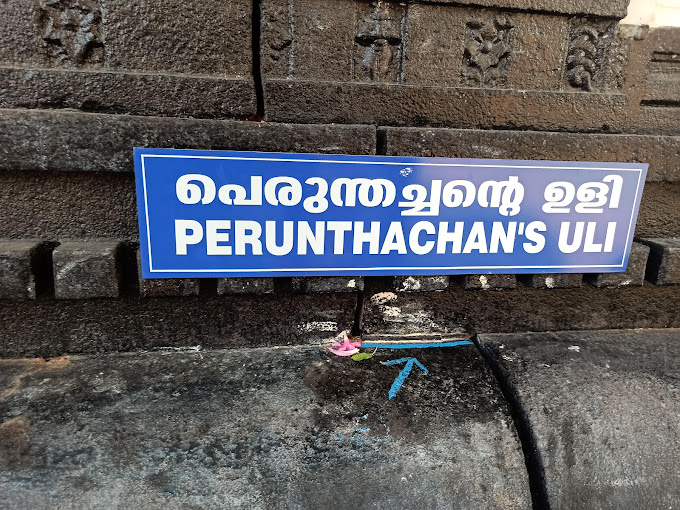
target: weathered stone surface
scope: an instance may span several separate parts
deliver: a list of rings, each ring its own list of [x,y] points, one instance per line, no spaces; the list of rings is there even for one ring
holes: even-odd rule
[[[621,25],[619,44],[622,50],[621,57],[626,63],[621,72],[625,79],[625,90],[629,97],[629,113],[625,119],[624,130],[628,132],[647,134],[677,134],[680,126],[680,112],[676,93],[680,80],[674,55],[680,54],[680,31],[676,28],[651,28]]]
[[[56,356],[66,353],[96,353],[160,347],[240,347],[329,343],[340,331],[352,329],[358,300],[355,294],[346,293],[301,295],[281,294],[205,296],[189,296],[137,299],[133,298],[78,300],[66,300],[4,301],[0,309],[0,356]]]
[[[406,37],[408,41],[404,57],[402,77],[405,84],[416,85],[494,87],[503,87],[527,90],[556,90],[562,88],[562,68],[569,37],[569,19],[564,17],[462,8],[443,5],[411,5],[408,10],[407,29]],[[486,44],[492,44],[489,52],[483,42],[487,36]]]
[[[647,182],[644,188],[635,231],[635,235],[642,238],[665,238],[680,237],[680,181],[671,183]]]
[[[138,230],[134,179],[132,173],[54,172],[46,180],[44,172],[21,171],[17,172],[0,172],[0,216],[6,220],[0,222],[0,237],[17,239],[28,238],[51,240],[74,238],[82,239],[101,238],[111,238],[138,241]],[[672,183],[648,182],[645,186],[636,228],[636,235],[642,237],[680,237],[680,182]]]
[[[274,278],[266,277],[254,278],[221,278],[217,279],[217,292],[219,295],[232,294],[270,294],[274,292]]]
[[[6,240],[0,240],[0,299],[36,299],[36,258],[40,248],[40,243],[36,241]]]
[[[295,152],[375,154],[375,128],[371,126],[296,125],[229,121],[157,118],[23,110],[0,110],[0,170],[28,170],[122,172],[132,172],[132,147],[150,147]]]
[[[542,289],[565,288],[577,288],[581,287],[583,279],[583,274],[573,273],[556,273],[552,274],[537,274],[520,276],[521,280],[530,287]]]
[[[640,242],[648,246],[651,251],[649,255],[649,262],[647,266],[647,278],[654,283],[658,285],[680,284],[680,238],[654,239],[646,239],[640,239]]]
[[[607,52],[614,42],[614,22],[610,20],[575,18],[525,12],[482,9],[458,5],[434,5],[430,2],[404,4],[400,2],[368,2],[352,0],[337,0],[331,4],[318,0],[302,0],[292,3],[285,0],[264,0],[261,23],[263,54],[262,74],[266,79],[311,80],[376,83],[400,83],[438,86],[511,87],[524,90],[555,90],[563,88],[564,69],[570,65],[566,55],[574,27],[587,26],[593,52],[588,70],[599,89],[612,88],[608,68],[613,60]],[[525,2],[520,2],[529,11],[533,8]]]
[[[315,293],[356,292],[363,291],[364,287],[364,278],[352,276],[337,276],[335,277],[294,277],[292,280],[293,291],[303,293]]]
[[[129,114],[244,118],[256,115],[255,87],[252,78],[251,19],[252,7],[250,0],[235,0],[225,5],[213,0],[192,3],[176,0],[160,3],[148,0],[133,3],[117,0],[107,0],[86,2],[18,0],[0,5],[0,36],[4,42],[0,50],[0,107],[73,108],[91,111]]]
[[[142,279],[140,271],[139,280],[139,290],[140,296],[144,298],[155,297],[185,296],[198,295],[199,291],[199,281],[195,279]]]
[[[65,172],[52,173],[48,176],[42,171],[26,171],[12,172],[0,171],[0,218],[0,237],[20,239],[30,238],[46,240],[108,238],[132,240],[138,240],[137,210],[134,177],[133,173]]]
[[[137,259],[138,279],[139,295],[144,298],[151,297],[186,296],[195,295],[199,295],[199,279],[193,279],[184,278],[174,279],[146,279],[142,277],[141,255],[138,249],[136,255]]]
[[[514,289],[516,286],[516,275],[500,274],[474,274],[462,276],[464,289],[469,290],[499,290]]]
[[[381,128],[385,139],[387,155],[432,156],[468,158],[486,158],[540,160],[592,161],[613,162],[643,162],[650,164],[647,181],[680,181],[680,172],[677,162],[680,157],[680,136],[656,136],[517,131],[414,128]]]
[[[585,277],[586,281],[597,287],[613,287],[642,286],[644,281],[648,258],[650,252],[649,247],[639,243],[633,243],[626,271],[618,273],[607,273],[587,274]]]
[[[63,243],[53,250],[54,283],[56,299],[63,299],[115,298],[120,295],[121,271],[119,256],[121,245],[119,241],[72,241]]]
[[[139,290],[140,296],[144,298],[153,297],[185,296],[198,295],[199,291],[199,281],[195,279],[187,279],[183,278],[177,279],[146,279],[142,278],[140,273],[139,282]]]
[[[224,78],[199,76],[142,74],[138,73],[85,72],[69,70],[0,68],[0,108],[73,109],[87,112],[155,116],[170,116],[204,118],[233,118],[246,119],[256,115],[256,98],[252,80],[240,78]]]
[[[553,12],[567,14],[579,14],[617,18],[621,19],[625,17],[629,0],[616,0],[604,2],[596,0],[439,0],[438,3],[443,4],[466,5],[470,4],[476,6],[495,7],[499,8],[545,12]]]
[[[248,0],[235,0],[224,4],[214,0],[190,3],[179,0],[171,0],[161,3],[150,0],[142,0],[132,3],[119,0],[105,0],[88,2],[15,0],[0,5],[0,35],[4,41],[0,53],[0,63],[42,67],[93,69],[104,69],[112,71],[132,71],[230,76],[250,76],[252,62],[252,54],[250,41],[252,5]]]
[[[513,383],[542,457],[550,508],[580,508],[663,509],[677,506],[680,501],[680,474],[677,467],[680,463],[680,403],[678,399],[680,364],[680,330],[646,330],[640,331],[583,332],[545,334],[529,333],[514,335],[480,335],[479,340],[490,349]]]
[[[619,124],[627,110],[627,96],[617,93],[592,93],[465,88],[444,88],[390,84],[371,84],[274,79],[264,79],[264,90],[267,120],[279,122],[342,123],[356,123],[380,125],[412,126],[431,125],[474,129],[481,127],[487,128],[590,131],[607,130]]]
[[[449,285],[449,275],[444,275],[442,276],[398,276],[394,278],[394,287],[397,292],[414,292],[437,291],[445,290]]]
[[[428,333],[445,334],[460,332],[502,332],[547,331],[598,329],[680,327],[680,286],[653,286],[600,289],[587,285],[574,289],[553,289],[549,291],[518,286],[517,290],[498,292],[468,291],[454,284],[442,292],[396,293],[389,285],[379,286],[367,281],[362,328],[364,334],[384,334],[399,335]]]
[[[0,435],[0,486],[4,504],[16,510],[90,507],[207,508],[316,508],[333,510],[351,508],[471,508],[530,509],[531,501],[522,452],[507,409],[494,378],[473,345],[416,353],[429,372],[426,376],[415,369],[393,400],[387,394],[401,367],[385,366],[378,362],[396,358],[400,354],[379,352],[374,359],[360,363],[331,356],[324,347],[164,352],[39,360],[0,361],[0,430],[13,432]]]

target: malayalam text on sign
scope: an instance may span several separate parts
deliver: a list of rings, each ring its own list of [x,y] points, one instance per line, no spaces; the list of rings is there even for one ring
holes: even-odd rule
[[[256,276],[384,275],[412,275],[500,273],[619,272],[626,268],[648,165],[642,164],[462,159],[149,149],[134,149],[143,272],[144,278]]]

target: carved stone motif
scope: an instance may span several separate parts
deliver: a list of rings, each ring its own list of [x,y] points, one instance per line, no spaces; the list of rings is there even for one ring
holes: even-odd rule
[[[369,4],[370,11],[360,20],[355,39],[359,49],[355,68],[359,68],[361,72],[355,72],[355,77],[363,81],[389,81],[394,82],[398,81],[398,63],[402,40],[401,33],[401,12],[388,3],[381,0]]]
[[[95,0],[39,0],[39,17],[42,38],[51,56],[60,61],[77,65],[81,65],[87,62],[98,62],[102,57],[102,51],[103,41],[101,33],[101,8]]]
[[[571,36],[567,58],[567,77],[569,82],[573,87],[580,88],[588,91],[592,91],[592,85],[593,77],[597,69],[596,56],[597,58],[597,47],[599,36],[598,30],[587,24],[583,24],[574,28]]]
[[[616,23],[597,24],[580,20],[575,22],[571,32],[566,63],[566,77],[568,82],[572,87],[590,91],[596,88],[621,88],[623,79],[622,71],[617,63],[619,58],[616,53]]]
[[[470,31],[465,47],[462,72],[462,84],[472,86],[505,86],[510,59],[512,44],[512,33],[514,26],[511,20],[506,17],[497,17],[492,20],[473,20],[468,22],[467,26]]]

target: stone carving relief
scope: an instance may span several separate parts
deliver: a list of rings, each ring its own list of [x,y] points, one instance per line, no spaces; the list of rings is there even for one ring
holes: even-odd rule
[[[592,85],[593,77],[597,69],[596,56],[597,58],[597,46],[599,35],[598,31],[594,27],[584,24],[574,28],[570,41],[567,58],[567,79],[572,86],[578,88],[588,91],[592,91]]]
[[[103,41],[101,31],[101,8],[95,0],[39,0],[39,19],[42,39],[50,55],[58,61],[76,65],[81,65],[87,62],[100,62],[103,57]]]
[[[619,80],[614,75],[616,70],[612,68],[610,60],[615,60],[615,55],[607,55],[608,51],[613,44],[615,25],[611,24],[600,26],[585,22],[578,22],[572,27],[566,62],[566,75],[568,83],[575,88],[579,88],[585,91],[592,91],[598,81],[603,85],[610,81],[617,82],[612,85],[620,86]],[[608,62],[608,67],[603,65],[604,61]]]
[[[504,86],[506,82],[512,46],[512,35],[514,26],[512,20],[507,17],[497,17],[491,20],[472,20],[467,23],[469,34],[465,46],[462,73],[462,84],[470,86],[488,86],[493,87]]]
[[[403,10],[383,1],[379,0],[368,4],[369,12],[360,18],[355,39],[357,46],[357,54],[355,60],[355,79],[362,81],[397,82],[402,40],[401,31],[401,22]]]

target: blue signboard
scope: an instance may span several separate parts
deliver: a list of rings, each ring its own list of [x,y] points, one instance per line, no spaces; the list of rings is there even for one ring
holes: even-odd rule
[[[619,272],[626,268],[648,165],[644,164],[458,159],[149,149],[134,149],[143,272],[145,278],[320,275],[420,275],[500,273]]]

